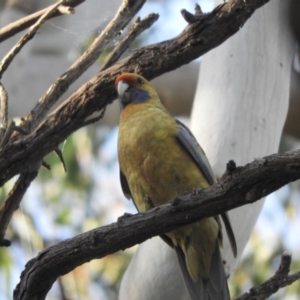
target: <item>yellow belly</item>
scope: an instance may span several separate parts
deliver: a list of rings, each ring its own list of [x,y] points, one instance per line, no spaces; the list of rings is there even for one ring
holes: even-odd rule
[[[165,111],[156,107],[144,107],[136,105],[131,107],[122,113],[120,120],[118,147],[120,169],[126,178],[134,201],[139,211],[143,212],[155,206],[161,205],[179,196],[191,193],[194,188],[205,188],[209,185],[196,163],[182,146],[177,139],[177,125],[174,119]],[[193,281],[197,281],[199,274],[204,278],[208,278],[212,255],[214,251],[220,229],[215,218],[208,218],[195,223],[178,229],[167,234],[172,240],[173,244],[180,246],[185,255],[187,268]]]
[[[121,118],[120,125],[119,140],[118,142],[120,167],[127,180],[134,200],[139,210],[143,211],[148,210],[149,198],[154,206],[159,206],[178,196],[191,193],[194,188],[204,188],[210,186],[194,161],[179,143],[176,137],[177,131],[177,125],[174,119],[161,110],[154,108],[140,111],[132,115],[123,123]],[[138,124],[143,124],[143,126],[138,126]]]

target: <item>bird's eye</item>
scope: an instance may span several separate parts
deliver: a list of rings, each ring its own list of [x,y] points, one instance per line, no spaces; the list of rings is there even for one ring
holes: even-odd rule
[[[139,78],[137,78],[136,81],[137,83],[143,85],[141,84],[145,84],[144,83],[143,79]]]

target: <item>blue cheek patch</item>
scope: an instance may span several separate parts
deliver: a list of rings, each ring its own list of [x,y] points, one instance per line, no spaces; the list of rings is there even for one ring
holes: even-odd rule
[[[150,99],[150,96],[147,91],[138,89],[132,89],[128,92],[130,93],[130,97],[133,101],[131,102],[137,104],[139,103],[142,103]]]

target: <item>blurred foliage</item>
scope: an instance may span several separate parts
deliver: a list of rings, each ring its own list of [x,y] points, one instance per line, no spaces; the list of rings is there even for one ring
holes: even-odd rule
[[[23,200],[21,208],[15,213],[7,232],[7,237],[13,241],[13,246],[9,248],[0,248],[0,277],[5,279],[0,281],[0,299],[10,299],[13,289],[19,280],[11,270],[17,269],[17,276],[19,276],[26,262],[44,248],[53,244],[63,239],[68,238],[116,220],[119,215],[123,213],[128,202],[124,200],[118,180],[114,180],[111,185],[100,180],[107,179],[106,171],[115,173],[112,178],[117,179],[116,130],[111,130],[106,127],[94,127],[84,128],[69,137],[61,147],[68,171],[65,173],[61,162],[55,153],[48,154],[45,159],[50,166],[52,170],[42,169],[34,183],[32,184]],[[79,298],[84,299],[117,299],[117,291],[123,274],[133,251],[126,251],[117,253],[81,266],[63,277],[54,286],[49,294],[49,299],[57,299],[62,292],[69,299]],[[13,185],[13,180],[1,192],[1,200]],[[112,202],[108,196],[104,198],[104,195],[110,195]],[[17,251],[19,258],[15,257]],[[104,145],[104,152],[101,150]],[[106,199],[110,203],[105,203]]]

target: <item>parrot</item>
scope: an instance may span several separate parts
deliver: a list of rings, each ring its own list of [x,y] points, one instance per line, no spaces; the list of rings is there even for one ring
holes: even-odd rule
[[[204,152],[189,129],[178,120],[173,118],[169,112],[165,109],[152,85],[143,77],[134,73],[123,73],[116,77],[115,85],[119,98],[121,110],[118,137],[118,157],[120,169],[120,179],[122,190],[126,198],[132,199],[138,211],[143,212],[181,196],[192,193],[197,188],[204,189],[216,183],[213,172]],[[160,236],[165,242],[175,250],[183,279],[191,300],[230,300],[230,296],[226,276],[220,251],[222,244],[222,224],[219,216],[213,216],[184,226]],[[235,238],[227,212],[221,214],[234,256],[238,255]]]

